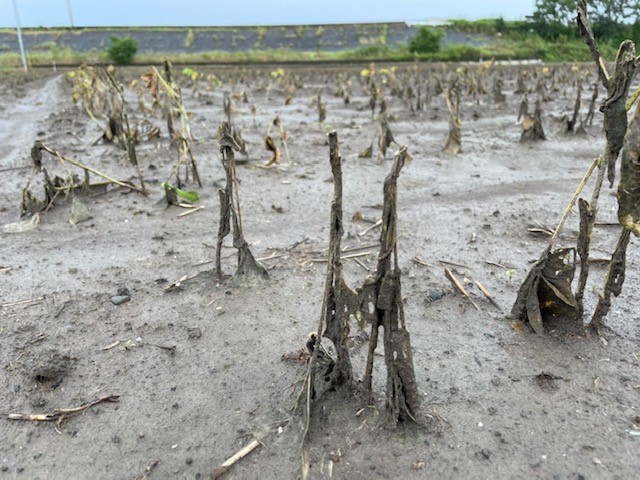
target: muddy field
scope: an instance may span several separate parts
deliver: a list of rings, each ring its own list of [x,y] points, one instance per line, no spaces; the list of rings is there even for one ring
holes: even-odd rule
[[[264,443],[226,472],[226,478],[300,478],[300,420],[291,413],[307,365],[282,357],[300,351],[320,318],[329,234],[329,209],[333,193],[326,132],[337,130],[343,159],[345,274],[350,285],[359,286],[376,265],[383,186],[396,145],[381,162],[375,144],[372,158],[359,158],[377,134],[361,66],[288,69],[279,74],[275,67],[215,70],[221,83],[202,81],[200,95],[176,68],[194,139],[193,151],[204,186],[185,185],[200,193],[198,212],[163,204],[162,182],[169,180],[179,154],[171,146],[160,113],[145,116],[161,135],[136,145],[149,196],[116,187],[59,197],[28,232],[10,233],[20,219],[22,191],[32,174],[30,151],[36,139],[64,155],[118,179],[138,183],[137,172],[119,146],[93,142],[102,135],[107,120],[97,114],[95,122],[71,97],[71,84],[64,73],[3,76],[0,92],[0,348],[0,478],[208,478],[214,468],[254,439]],[[394,431],[377,426],[384,408],[385,368],[381,354],[374,368],[375,403],[354,394],[328,393],[318,402],[308,436],[312,478],[635,478],[640,470],[640,314],[637,305],[640,259],[636,237],[629,246],[626,284],[608,316],[606,341],[587,335],[577,321],[547,321],[545,337],[509,316],[518,288],[550,239],[540,230],[553,229],[579,181],[605,145],[600,112],[585,135],[565,134],[563,115],[572,115],[578,82],[584,87],[581,115],[586,113],[596,72],[589,66],[477,68],[489,92],[495,75],[502,77],[505,102],[496,102],[493,93],[470,93],[466,86],[461,97],[462,153],[452,156],[441,151],[448,132],[448,110],[434,83],[462,73],[454,67],[400,65],[394,74],[376,66],[394,137],[414,157],[399,176],[398,239],[406,321],[411,334],[416,375],[428,428],[401,425]],[[243,229],[254,255],[267,267],[271,280],[259,287],[239,288],[230,280],[217,283],[212,274],[219,217],[219,190],[225,178],[215,129],[224,118],[223,94],[232,94],[234,121],[248,145],[249,161],[238,166]],[[521,143],[516,119],[523,94],[514,93],[522,69],[529,68],[525,83],[533,90],[536,76],[546,75],[550,100],[542,104],[547,141]],[[608,259],[619,234],[615,190],[605,188],[593,237],[593,257]],[[271,157],[264,147],[264,134],[277,113],[286,132],[291,170],[284,149],[280,168],[258,168]],[[53,413],[114,395],[118,402],[101,402],[58,423],[7,419],[8,414]],[[585,296],[586,313],[593,312],[607,266],[595,261]],[[363,374],[367,335],[351,324],[355,378]],[[480,310],[453,288],[443,271],[446,266],[463,282]],[[73,195],[89,209],[92,218],[75,225],[71,221]],[[574,246],[578,230],[577,207],[558,244]],[[238,259],[228,236],[223,251],[223,271],[232,275]],[[133,87],[126,91],[132,125],[143,122]],[[42,163],[52,176],[68,174],[55,157],[44,154]],[[114,75],[127,84],[145,71],[121,70]],[[472,282],[480,281],[496,300],[493,306]],[[320,125],[315,97],[326,105],[326,120]],[[403,95],[393,95],[392,75],[405,87]],[[34,195],[42,197],[41,174],[31,184]],[[421,84],[422,108],[415,111],[417,86]],[[335,92],[342,87],[350,94],[348,104]],[[186,276],[192,277],[170,292],[166,288]],[[530,92],[530,111],[538,94]]]

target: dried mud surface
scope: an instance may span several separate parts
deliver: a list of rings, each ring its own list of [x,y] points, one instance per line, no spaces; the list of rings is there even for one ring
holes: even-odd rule
[[[101,403],[57,425],[0,418],[0,477],[42,479],[83,478],[144,478],[145,469],[159,460],[147,478],[207,478],[213,469],[256,436],[265,443],[231,469],[226,478],[299,478],[300,469],[299,433],[290,412],[305,365],[280,358],[303,347],[308,333],[316,328],[321,308],[332,188],[325,132],[337,129],[344,162],[345,248],[377,244],[378,230],[358,235],[372,224],[352,219],[357,212],[367,219],[379,219],[383,182],[391,163],[356,157],[370,144],[374,131],[367,100],[355,82],[350,105],[332,94],[337,73],[357,79],[360,69],[344,67],[340,70],[299,70],[305,84],[289,107],[284,105],[285,92],[275,86],[268,92],[257,88],[270,69],[247,75],[250,87],[228,84],[195,98],[185,86],[183,92],[197,142],[194,148],[204,186],[200,190],[203,210],[179,218],[182,209],[157,205],[177,155],[169,147],[162,119],[152,118],[164,137],[138,145],[138,155],[151,192],[147,198],[118,188],[84,200],[94,219],[74,226],[69,222],[71,202],[57,204],[43,216],[36,230],[0,235],[0,413],[46,413],[83,404],[107,395],[120,395],[118,403]],[[413,116],[401,100],[386,95],[395,140],[408,145],[414,160],[404,168],[399,183],[399,246],[406,316],[424,412],[437,419],[438,429],[399,428],[391,431],[375,427],[384,403],[384,360],[380,355],[375,368],[375,405],[329,393],[319,406],[309,435],[312,478],[635,478],[640,468],[640,438],[632,435],[640,421],[640,315],[637,303],[640,259],[637,238],[630,241],[627,280],[606,321],[614,331],[607,345],[565,322],[547,323],[548,336],[540,337],[507,317],[525,274],[546,246],[546,237],[532,237],[526,229],[539,223],[553,227],[584,172],[603,147],[602,119],[599,113],[587,137],[562,135],[559,118],[573,109],[575,94],[569,86],[544,105],[547,142],[521,144],[515,120],[521,97],[513,93],[517,70],[505,72],[507,101],[496,106],[488,95],[461,99],[463,154],[450,156],[441,152],[448,126],[443,96],[436,96],[425,110]],[[64,74],[41,74],[27,81],[5,75],[0,86],[0,226],[18,221],[21,192],[30,174],[30,149],[35,138],[69,156],[122,179],[136,179],[117,146],[90,145],[102,132],[72,101]],[[270,283],[247,290],[213,280],[206,273],[168,294],[163,287],[183,276],[211,270],[218,219],[218,189],[224,176],[215,130],[222,118],[222,92],[247,90],[250,104],[235,103],[235,119],[248,143],[251,158],[264,163],[269,157],[262,144],[266,127],[277,112],[289,134],[288,146],[295,166],[288,173],[285,156],[280,171],[238,166],[245,238],[269,269]],[[479,281],[492,293],[502,310],[492,305],[470,284],[480,312],[450,286],[440,261],[454,262],[457,276]],[[372,253],[344,263],[349,284],[359,285],[375,262],[377,247],[359,250]],[[595,228],[593,245],[603,258],[613,250],[619,228],[603,225]],[[585,301],[587,313],[593,311],[604,273],[603,265],[594,263]],[[599,222],[616,222],[616,198],[608,188],[603,194]],[[328,117],[321,127],[310,99],[322,89]],[[570,246],[577,236],[577,206],[559,244]],[[356,376],[361,376],[366,347],[353,348]],[[131,301],[117,306],[110,301],[124,285],[131,293]],[[232,274],[237,259],[228,247],[222,268]],[[63,175],[52,157],[44,165]],[[257,105],[256,125],[249,109]],[[428,265],[411,260],[417,255]]]

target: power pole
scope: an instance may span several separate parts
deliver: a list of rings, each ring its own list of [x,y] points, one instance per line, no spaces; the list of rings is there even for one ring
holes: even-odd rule
[[[72,10],[71,0],[67,0],[67,7],[70,24],[70,28],[72,29],[74,28],[74,24]]]
[[[18,9],[17,5],[16,0],[13,0],[13,4],[15,17],[16,21],[19,45],[23,66],[25,72],[28,72],[28,70],[25,52],[23,42],[21,29]]]

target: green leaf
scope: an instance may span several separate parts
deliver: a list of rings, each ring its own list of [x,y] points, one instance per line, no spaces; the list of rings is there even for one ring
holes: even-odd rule
[[[169,190],[173,192],[182,198],[191,202],[195,202],[199,200],[199,196],[198,192],[194,191],[188,191],[180,189],[171,184],[167,182],[163,182],[161,185],[165,190]]]

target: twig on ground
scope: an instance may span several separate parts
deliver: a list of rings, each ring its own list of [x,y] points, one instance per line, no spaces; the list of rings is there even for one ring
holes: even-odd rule
[[[286,251],[286,252],[279,254],[275,254],[269,255],[271,256],[257,258],[256,260],[261,262],[263,261],[275,259],[287,256],[289,255],[289,251]]]
[[[439,263],[445,265],[450,265],[456,267],[472,270],[472,267],[470,267],[466,265],[452,262],[443,260],[438,260]]]
[[[379,219],[376,223],[359,233],[358,236],[363,236],[365,235],[376,228],[382,225],[382,219]]]
[[[475,283],[480,290],[490,302],[500,310],[502,310],[501,308],[488,291],[481,283],[481,282],[476,280]]]
[[[353,247],[346,247],[346,246],[341,249],[341,253],[347,253],[356,251],[363,250],[370,248],[377,248],[381,245],[378,243],[372,243],[374,244],[369,244]]]
[[[497,267],[511,270],[514,269],[515,269],[515,267],[508,265],[502,264],[497,262],[489,261],[484,261],[489,265],[495,266]]]
[[[254,439],[253,441],[248,444],[228,459],[218,467],[213,470],[212,474],[214,479],[218,478],[228,471],[231,467],[244,457],[250,453],[259,446],[262,444],[258,440]]]
[[[471,297],[457,278],[449,268],[445,268],[445,274],[447,277],[453,284],[472,304],[478,311],[482,310],[480,308]]]
[[[45,300],[45,297],[41,296],[42,297],[37,297],[29,299],[22,300],[20,301],[8,302],[0,305],[2,307],[9,307],[23,305],[34,304],[39,303]]]
[[[134,480],[147,480],[149,477],[149,475],[155,468],[160,462],[160,460],[156,460],[153,462],[145,468],[144,472],[134,477]]]
[[[189,215],[193,213],[204,209],[204,206],[199,206],[195,208],[191,208],[191,209],[181,213],[176,216],[178,217],[183,217]]]
[[[116,341],[100,349],[104,351],[109,350],[116,347],[117,346],[121,343],[119,340]]]
[[[362,261],[357,258],[353,258],[354,261],[364,269],[367,271],[370,271],[370,268],[363,263]]]
[[[62,409],[55,409],[52,413],[38,414],[21,414],[11,413],[5,415],[10,420],[32,421],[39,422],[56,422],[56,430],[61,433],[58,427],[64,420],[93,406],[103,402],[118,402],[120,395],[111,395],[109,396],[103,397],[91,402],[83,404],[77,407]]]
[[[435,265],[430,264],[425,261],[420,256],[416,255],[412,260],[414,262],[418,264],[426,267],[435,268]]]
[[[361,257],[370,255],[373,253],[370,251],[366,251],[368,252],[364,252],[353,254],[342,256],[339,258],[342,260],[354,259],[358,257]],[[327,258],[318,258],[316,259],[311,259],[308,261],[318,263],[328,262]]]
[[[29,340],[28,345],[30,345],[36,343],[45,339],[49,336],[43,332],[42,334],[40,334],[36,337],[30,341]]]

